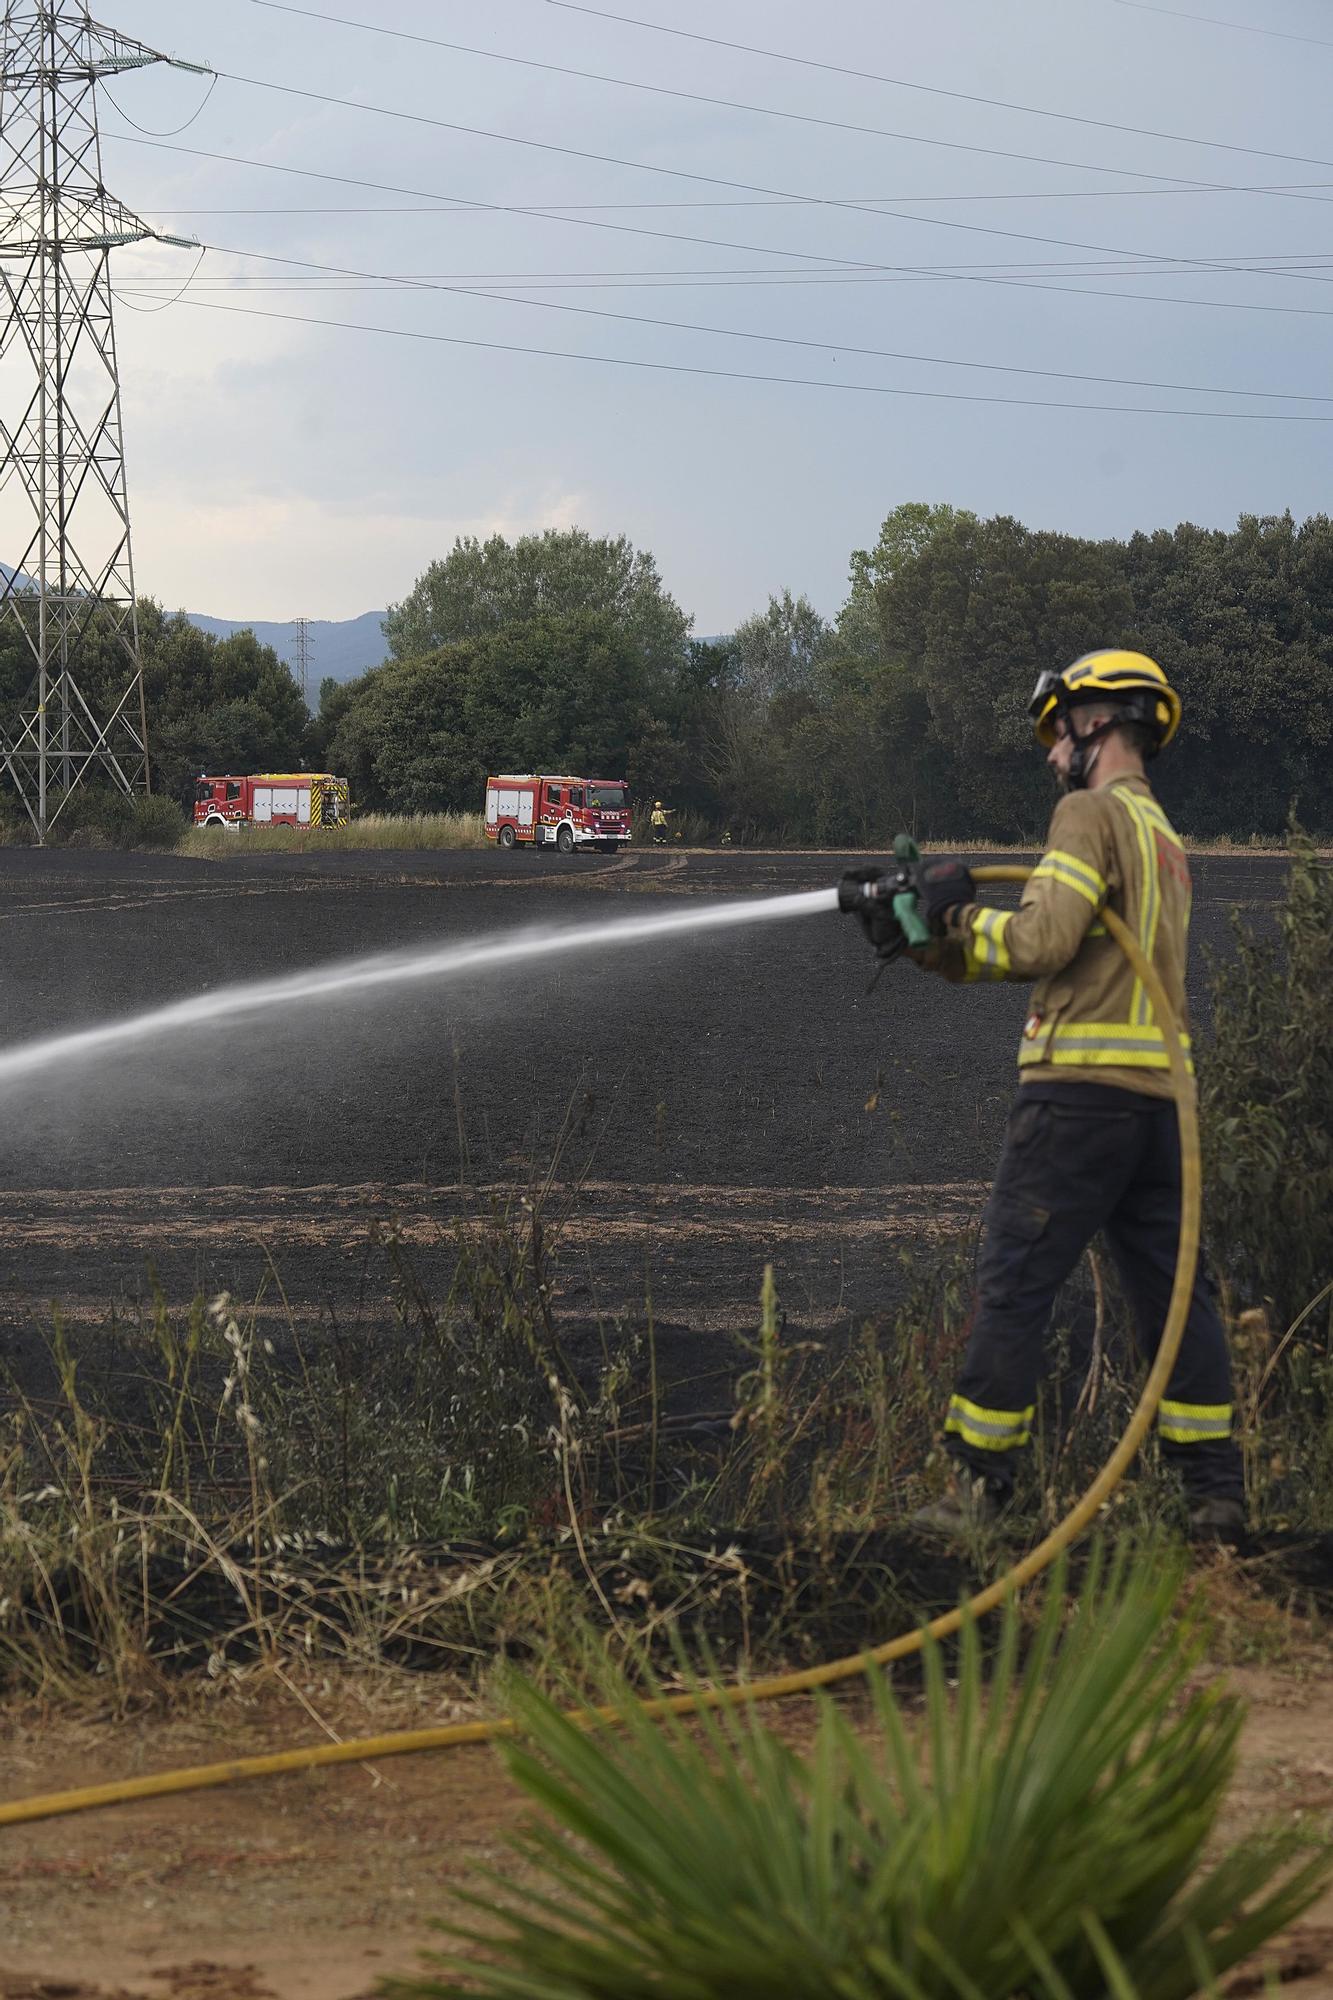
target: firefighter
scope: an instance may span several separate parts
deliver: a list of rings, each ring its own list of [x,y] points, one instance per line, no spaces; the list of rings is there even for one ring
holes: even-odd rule
[[[667,823],[672,814],[672,809],[665,808],[661,799],[656,799],[650,815],[650,823],[652,831],[652,844],[657,845],[667,844]]]
[[[945,1444],[956,1463],[949,1493],[917,1519],[948,1530],[998,1515],[1012,1495],[1015,1469],[1033,1422],[1044,1340],[1056,1293],[1098,1230],[1104,1230],[1149,1357],[1157,1350],[1172,1287],[1182,1211],[1179,1141],[1165,1041],[1146,993],[1099,918],[1105,907],[1122,917],[1153,962],[1183,1030],[1190,873],[1182,845],[1151,789],[1143,767],[1177,734],[1182,704],[1159,665],[1140,653],[1111,649],[1086,654],[1061,673],[1043,672],[1029,707],[1035,733],[1062,789],[1043,854],[1015,912],[983,906],[964,862],[940,857],[922,864],[917,881],[922,912],[937,938],[918,958],[951,980],[1037,980],[1019,1050],[1020,1083],[986,1214],[978,1268],[978,1294],[963,1365],[945,1419]],[[1183,1482],[1193,1534],[1222,1537],[1243,1534],[1246,1522],[1240,1453],[1232,1437],[1232,1383],[1226,1339],[1207,1274],[1200,1266],[1179,1355],[1157,1417],[1162,1452]]]

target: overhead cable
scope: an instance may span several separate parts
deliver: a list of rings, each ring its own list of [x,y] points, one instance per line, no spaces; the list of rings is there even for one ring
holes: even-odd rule
[[[501,297],[466,286],[421,279],[409,289],[435,295],[471,297],[530,309],[721,338],[743,340],[863,358],[887,359],[914,364],[1018,375],[1034,378],[1207,395],[1322,403],[1333,402],[1333,396],[1115,377],[1096,374],[963,359],[713,325],[708,325],[567,303],[505,295]],[[383,281],[384,274],[220,245],[208,246],[216,253],[337,277]]]
[[[797,66],[878,83],[905,90],[1062,122],[1089,126],[1121,134],[1294,163],[1328,166],[1330,161],[1152,128],[1145,128],[937,86],[713,36],[584,4],[582,0],[546,0],[546,5],[646,31],[767,58]],[[257,4],[272,4],[272,0],[257,0]]]
[[[1322,425],[1333,424],[1333,416],[1292,413],[1217,411],[988,395],[972,392],[919,389],[812,378],[781,376],[687,364],[564,350],[298,315],[186,297],[181,302],[182,308],[369,334],[400,340],[553,359],[632,370],[834,391],[838,393],[1031,409],[1035,408],[1211,421]]]
[[[499,203],[471,204],[477,212],[533,217],[581,228],[703,247],[737,250],[837,268],[821,272],[774,273],[774,282],[794,283],[835,282],[885,282],[882,264],[810,251],[790,251],[776,247],[610,222]],[[938,281],[1006,285],[1068,295],[1224,311],[1237,311],[1296,316],[1329,316],[1319,308],[1198,299],[1179,299],[1161,295],[1122,291],[1111,293],[1081,287],[1005,277],[957,277],[946,275]],[[284,175],[370,191],[398,193],[452,204],[457,198],[428,191],[248,157],[117,134],[107,134],[121,143],[143,146]],[[936,281],[933,273],[926,273],[920,282]]]
[[[608,155],[470,125],[267,80],[224,71],[218,73],[233,82],[367,114],[488,139],[517,146],[748,193],[786,197],[793,191],[623,157]],[[869,215],[876,219],[905,221],[915,225],[1073,249],[1080,249],[1155,262],[1189,263],[1202,270],[1210,269],[1210,260],[1160,257],[1156,253],[1076,239],[1065,239],[940,217],[926,217],[803,194],[802,198],[837,213]],[[1329,165],[1333,162],[1318,161],[1311,164]]]
[[[1283,184],[1192,184],[1142,188],[1055,189],[1012,192],[975,192],[924,195],[907,193],[826,198],[858,204],[897,203],[909,205],[937,205],[982,202],[1024,202],[1046,200],[1148,199],[1155,196],[1190,197],[1215,194],[1288,194],[1333,188],[1333,180]],[[646,201],[590,202],[537,202],[520,204],[523,211],[534,214],[669,211],[673,210],[750,208],[793,209],[822,205],[825,198],[797,197],[739,197]],[[487,204],[469,204],[461,200],[453,206],[375,207],[282,207],[270,205],[246,207],[164,207],[154,203],[154,213],[161,215],[297,214],[346,216],[392,214],[448,215],[490,212]]]
[[[210,78],[209,85],[197,107],[184,122],[176,127],[159,130],[141,125],[114,99],[104,81],[100,87],[112,109],[138,132],[147,136],[162,138],[172,138],[189,129],[202,114],[210,100],[219,80],[218,75],[214,72]]]
[[[235,69],[217,72],[233,84],[247,84],[256,90],[275,90],[319,104],[335,104],[344,110],[372,112],[381,118],[400,118],[409,124],[423,124],[447,132],[461,132],[472,138],[491,138],[515,146],[531,146],[540,152],[557,152],[575,160],[592,160],[601,166],[629,166],[641,172],[659,172],[681,180],[700,180],[718,188],[740,188],[751,194],[779,194],[779,188],[759,188],[744,180],[723,180],[714,174],[690,174],[681,168],[655,168],[643,160],[621,160],[613,155],[523,138],[441,118],[430,118],[426,112],[408,112],[380,104],[367,104],[356,98],[337,98],[319,90],[304,90],[295,84],[278,84],[260,76],[241,76]],[[1096,160],[1064,160],[1039,152],[1023,152],[948,138],[927,138],[918,132],[894,132],[878,126],[857,126],[849,129],[915,146],[934,146],[949,152],[969,152],[994,160],[1019,160],[1028,166],[1055,166],[1083,174],[1112,174],[1121,180],[1177,180],[1183,186],[1212,187],[1215,182],[1189,180],[1180,174],[1151,174],[1123,166],[1108,166]],[[1299,154],[1259,154],[1260,159],[1291,160],[1300,166],[1333,166],[1333,160],[1308,160]],[[708,104],[725,104],[734,110],[763,110],[763,106],[736,105],[722,98],[707,98]],[[794,118],[800,122],[817,122],[798,112],[773,112],[774,118]],[[1299,200],[1319,200],[1319,196],[1299,196]],[[843,202],[832,202],[826,206],[854,206]],[[1254,150],[1240,146],[1234,152]],[[661,31],[675,35],[676,29]],[[670,92],[677,97],[686,92]]]
[[[1149,0],[1116,0],[1116,4],[1176,19],[1310,45],[1333,48],[1333,41],[1262,26],[1196,14],[1149,3]]]
[[[208,252],[208,246],[203,245],[189,274],[172,296],[150,306],[137,306],[115,286],[111,288],[114,296],[130,310],[148,314],[165,311],[181,301],[196,281],[197,275]]]

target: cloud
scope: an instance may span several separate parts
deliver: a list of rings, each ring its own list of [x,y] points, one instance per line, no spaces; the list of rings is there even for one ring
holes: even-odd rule
[[[457,536],[520,535],[587,522],[589,508],[583,496],[550,485],[536,492],[509,494],[488,510],[469,515],[356,512],[343,503],[306,495],[273,496],[196,494],[187,514],[150,492],[136,510],[136,566],[138,586],[145,594],[163,598],[169,606],[230,618],[285,619],[303,614],[333,619],[357,615],[402,597],[429,562],[446,554]]]

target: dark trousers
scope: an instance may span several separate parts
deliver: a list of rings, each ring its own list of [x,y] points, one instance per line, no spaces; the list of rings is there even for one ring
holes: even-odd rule
[[[1012,1110],[986,1216],[978,1269],[978,1297],[958,1389],[949,1413],[948,1449],[1002,1494],[1012,1487],[1021,1417],[1032,1408],[1054,1296],[1098,1230],[1103,1231],[1135,1315],[1146,1361],[1155,1355],[1167,1314],[1179,1236],[1181,1166],[1174,1104],[1108,1085],[1043,1083],[1023,1086]],[[1226,1339],[1209,1278],[1201,1262],[1180,1350],[1158,1421],[1163,1453],[1176,1466],[1191,1497],[1243,1497],[1242,1459],[1230,1433],[1231,1371]],[[999,1442],[980,1447],[982,1435]]]

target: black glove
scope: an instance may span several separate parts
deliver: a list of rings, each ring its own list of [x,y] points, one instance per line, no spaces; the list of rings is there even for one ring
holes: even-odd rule
[[[884,880],[885,870],[872,864],[845,872],[841,880],[839,901],[844,909],[854,909],[868,940],[880,958],[887,960],[896,957],[906,943],[889,897],[869,898],[863,893],[865,886]]]
[[[962,861],[948,857],[937,857],[919,863],[916,873],[916,884],[920,912],[933,933],[938,936],[945,935],[947,915],[953,908],[976,901],[976,887],[969,869]]]

